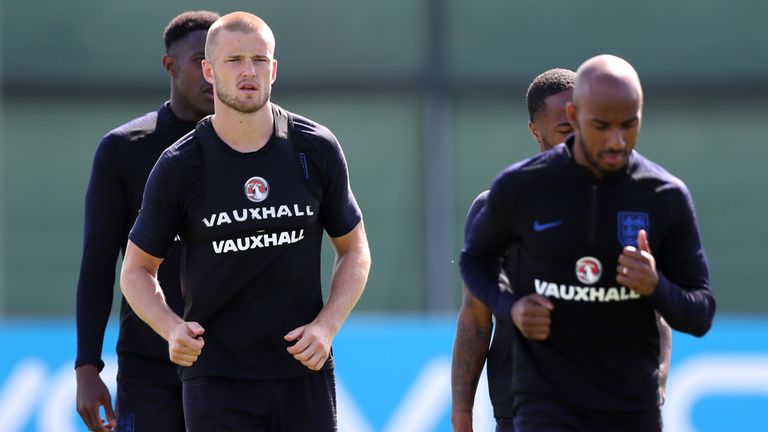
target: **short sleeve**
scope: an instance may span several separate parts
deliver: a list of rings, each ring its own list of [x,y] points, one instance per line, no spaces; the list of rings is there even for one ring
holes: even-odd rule
[[[320,215],[323,226],[331,237],[339,237],[348,233],[357,226],[362,219],[362,214],[350,187],[347,163],[342,149],[335,136],[326,130],[328,135],[323,136],[327,141],[323,147],[324,158],[323,169],[323,195],[320,207]]]
[[[180,184],[184,171],[183,161],[173,147],[169,147],[160,157],[151,172],[145,188],[140,212],[128,238],[146,252],[156,257],[161,258],[165,256],[179,230],[182,213]]]

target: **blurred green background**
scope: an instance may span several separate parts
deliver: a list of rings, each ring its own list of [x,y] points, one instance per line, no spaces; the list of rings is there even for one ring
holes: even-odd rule
[[[119,2],[2,0],[0,30],[3,97],[0,127],[0,316],[73,315],[82,241],[83,199],[93,153],[101,137],[114,127],[157,107],[168,97],[168,80],[161,67],[163,28],[172,17],[187,9],[246,10],[265,18],[277,37],[278,78],[273,91],[274,102],[329,126],[340,139],[349,162],[353,189],[364,212],[374,261],[369,284],[357,310],[391,312],[446,312],[458,309],[461,284],[457,269],[464,216],[475,195],[488,187],[495,174],[505,166],[538,151],[527,130],[524,93],[532,77],[551,67],[575,68],[588,57],[605,52],[622,56],[636,66],[646,90],[644,121],[638,149],[687,182],[695,200],[720,312],[757,314],[768,312],[768,268],[763,244],[768,235],[768,147],[762,142],[768,115],[768,34],[765,30],[768,3],[759,0],[618,2],[605,0],[497,1],[399,0],[364,2],[350,0],[220,1]]]

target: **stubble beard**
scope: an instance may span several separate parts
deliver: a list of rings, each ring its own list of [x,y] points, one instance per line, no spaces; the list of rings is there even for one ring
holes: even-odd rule
[[[598,158],[594,157],[588,150],[587,142],[586,144],[583,136],[580,131],[577,132],[578,138],[578,142],[581,149],[580,150],[582,153],[590,168],[594,171],[602,174],[606,174],[615,172],[619,171],[626,166],[627,162],[627,155],[625,151],[625,162],[619,167],[615,169],[608,169],[600,165]]]
[[[236,97],[228,93],[220,87],[217,82],[216,89],[216,98],[224,104],[238,112],[245,114],[255,113],[263,108],[269,100],[271,95],[271,89],[267,88],[265,92],[259,95],[259,99],[248,101],[238,100]]]

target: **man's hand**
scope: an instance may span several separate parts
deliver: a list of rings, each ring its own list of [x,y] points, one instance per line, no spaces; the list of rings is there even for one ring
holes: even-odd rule
[[[308,368],[315,371],[320,370],[325,363],[329,356],[331,347],[332,340],[334,336],[333,332],[320,323],[314,322],[307,325],[296,328],[284,336],[285,341],[296,341],[296,343],[286,349],[298,361]]]
[[[451,417],[451,421],[453,429],[453,432],[473,432],[472,416],[472,412],[452,412]]]
[[[655,259],[651,253],[650,247],[647,238],[647,234],[645,230],[639,230],[637,240],[638,248],[630,246],[626,246],[619,257],[617,271],[617,282],[622,285],[644,296],[651,295],[656,289],[658,282]]]
[[[181,366],[191,366],[200,355],[205,342],[201,336],[205,331],[202,326],[195,322],[182,322],[173,328],[168,339],[169,351],[169,357],[172,362]]]
[[[76,369],[76,378],[77,384],[76,403],[77,411],[85,424],[90,431],[99,431],[104,432],[111,431],[117,424],[116,418],[112,408],[111,400],[111,396],[106,386],[100,377],[96,366],[90,364],[81,366]],[[100,417],[100,407],[103,406],[106,417],[106,420]]]
[[[550,333],[551,317],[550,319],[551,312],[554,308],[553,304],[545,297],[538,294],[531,294],[521,298],[514,303],[511,312],[512,319],[514,323],[520,331],[526,338],[534,340],[546,340]]]

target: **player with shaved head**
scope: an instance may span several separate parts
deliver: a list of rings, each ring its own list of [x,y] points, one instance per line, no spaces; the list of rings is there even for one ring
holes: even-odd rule
[[[371,263],[361,213],[350,188],[345,158],[336,137],[322,125],[287,111],[270,101],[271,87],[277,76],[274,35],[264,20],[243,11],[222,16],[209,30],[202,73],[214,89],[214,115],[200,121],[195,130],[171,146],[160,158],[148,181],[141,212],[130,235],[121,277],[121,290],[138,315],[168,342],[170,360],[181,366],[185,418],[189,432],[232,431],[336,431],[336,403],[331,342],[363,291]],[[154,275],[176,234],[184,245],[181,274],[185,305],[183,318],[168,307]],[[329,297],[324,304],[320,280],[320,254],[323,232],[327,233],[336,252]]]
[[[464,286],[461,307],[459,312],[452,361],[452,423],[454,432],[472,432],[474,398],[481,373],[486,359],[489,393],[498,432],[514,432],[514,407],[512,386],[513,356],[511,325],[507,320],[493,320],[492,312]],[[542,153],[565,141],[574,131],[566,115],[566,105],[572,101],[576,73],[568,69],[552,68],[536,76],[527,89],[525,98],[529,116],[528,128]],[[668,368],[671,360],[671,329],[663,320],[658,319],[660,335],[660,390],[664,395]],[[514,279],[517,246],[513,246],[506,253],[503,264],[505,280]],[[465,227],[469,228],[473,219],[485,204],[489,191],[484,191],[476,197],[468,213]],[[515,287],[508,287],[513,292]]]
[[[572,102],[566,105],[567,118],[575,133],[562,146],[506,168],[494,181],[486,203],[469,226],[461,261],[461,272],[467,286],[499,318],[514,324],[513,388],[516,431],[661,431],[659,372],[660,337],[656,315],[661,315],[673,329],[702,337],[710,328],[716,307],[691,197],[684,183],[634,150],[642,121],[643,93],[636,70],[624,60],[608,54],[590,58],[577,71]],[[512,244],[518,246],[512,292],[499,284],[500,259]]]

